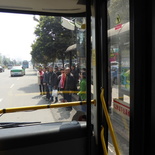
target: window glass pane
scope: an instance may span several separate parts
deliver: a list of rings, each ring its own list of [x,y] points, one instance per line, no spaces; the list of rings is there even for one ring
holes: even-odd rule
[[[0,40],[1,44],[0,49],[0,92],[0,109],[6,109],[1,111],[0,122],[7,122],[31,121],[40,122],[52,122],[76,120],[80,119],[85,120],[86,116],[86,106],[77,106],[75,107],[71,106],[55,108],[49,108],[45,105],[55,105],[86,100],[86,61],[85,42],[86,38],[85,31],[85,18],[81,17],[63,17],[31,15],[4,13],[0,13],[0,21],[1,19],[0,32],[1,35]],[[26,108],[22,111],[18,112],[8,113],[7,108],[14,108],[19,110],[20,109],[15,107],[27,107],[30,106],[35,106],[35,108],[27,110]],[[46,106],[44,109],[36,110],[36,107],[41,106]],[[79,117],[84,114],[84,118]],[[6,114],[2,114],[5,110]]]
[[[117,1],[113,0],[109,0],[111,1],[108,1],[108,50],[110,71],[109,75],[109,79],[111,79],[110,91],[111,93],[111,104],[110,109],[111,113],[110,114],[113,125],[117,138],[121,154],[129,154],[129,133],[130,105],[130,52],[130,38],[129,34],[130,29],[129,24],[130,23],[129,18],[129,1],[127,0],[121,0]],[[110,135],[109,137],[109,146],[113,151],[113,147]]]

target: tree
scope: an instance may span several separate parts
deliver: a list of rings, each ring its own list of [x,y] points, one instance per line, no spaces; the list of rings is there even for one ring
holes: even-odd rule
[[[3,55],[2,60],[3,64],[6,66],[9,64],[13,64],[13,62],[9,59],[11,58],[8,58],[4,56]]]
[[[35,33],[37,38],[35,42],[32,45],[32,49],[31,53],[33,60],[34,60],[39,63],[47,64],[49,62],[54,62],[56,58],[60,59],[64,59],[64,52],[66,51],[67,47],[71,45],[74,41],[75,44],[75,40],[76,38],[73,32],[62,27],[61,24],[61,17],[47,16],[41,16],[39,22],[38,26],[36,28]]]

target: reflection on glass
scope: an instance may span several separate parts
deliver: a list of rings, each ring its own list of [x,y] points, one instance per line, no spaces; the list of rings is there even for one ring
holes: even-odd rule
[[[111,114],[110,114],[113,124],[114,129],[117,137],[117,140],[119,144],[121,154],[125,154],[125,155],[129,154],[129,130],[130,108],[130,37],[129,33],[130,29],[129,24],[129,1],[121,1],[123,0],[118,1],[110,0],[108,3],[108,44],[109,66],[110,70],[109,75],[109,79],[111,79],[111,84],[109,87],[111,94],[111,105],[110,110],[111,108]],[[113,146],[111,141],[111,137],[109,135],[109,147],[113,150]]]

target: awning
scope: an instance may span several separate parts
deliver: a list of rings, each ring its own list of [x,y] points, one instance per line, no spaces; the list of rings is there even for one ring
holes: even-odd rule
[[[77,45],[78,44],[74,44],[70,46],[66,49],[65,53],[66,52],[68,52],[76,49]]]
[[[67,29],[71,30],[75,30],[75,26],[73,21],[63,17],[61,17],[61,25]]]

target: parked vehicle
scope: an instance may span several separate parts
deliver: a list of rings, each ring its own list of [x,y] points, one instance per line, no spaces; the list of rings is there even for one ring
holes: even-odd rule
[[[0,72],[4,72],[4,67],[0,66]]]

